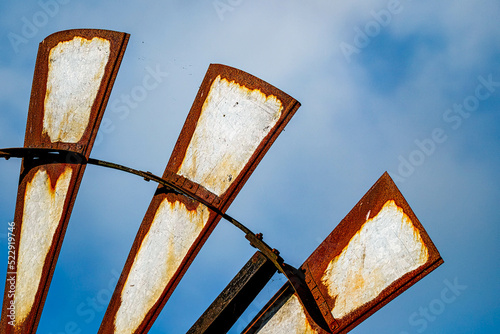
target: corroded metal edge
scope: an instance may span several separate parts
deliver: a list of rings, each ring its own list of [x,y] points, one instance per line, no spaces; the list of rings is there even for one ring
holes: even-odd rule
[[[217,203],[213,203],[223,214],[227,209],[273,143],[300,106],[299,102],[278,89],[258,78],[240,70],[220,64],[210,64],[178,139],[164,173],[164,178],[176,172],[181,165],[194,132],[206,98],[213,82],[219,75],[229,81],[233,81],[250,89],[258,89],[266,95],[274,95],[282,102],[283,108],[280,118],[268,134],[261,142],[243,169],[225,192],[216,199]],[[173,194],[163,187],[159,186],[153,198],[141,224],[106,312],[98,333],[114,333],[114,320],[121,303],[121,293],[141,244],[149,230],[151,226],[153,218],[161,203],[167,198],[171,201],[180,201],[188,207],[196,205],[191,199],[181,195]],[[135,332],[140,333],[146,333],[151,327],[188,268],[215,227],[221,218],[218,214],[211,212],[209,219],[205,226],[196,240],[191,246],[187,254],[173,277],[169,282],[160,298],[144,319]]]
[[[74,29],[60,32],[50,35],[40,43],[35,68],[24,144],[25,148],[42,148],[61,149],[75,151],[89,157],[100,123],[129,39],[129,34],[105,30],[87,29]],[[47,135],[43,133],[44,102],[48,72],[48,55],[51,49],[60,42],[71,40],[77,36],[87,38],[100,37],[110,41],[110,54],[98,92],[91,109],[90,120],[81,139],[76,143],[51,142]],[[15,331],[19,333],[34,333],[38,325],[56,264],[72,209],[85,168],[85,166],[74,161],[58,164],[42,159],[33,159],[29,158],[22,161],[14,221],[16,228],[15,250],[19,249],[19,238],[22,225],[24,201],[24,196],[27,184],[38,170],[45,170],[52,181],[57,180],[66,167],[70,167],[73,172],[64,205],[63,213],[56,230],[51,245],[44,262],[41,280],[36,294],[34,303],[28,316],[21,327]],[[2,333],[14,333],[13,327],[8,324],[7,307],[11,300],[5,288],[1,325]],[[18,253],[16,252],[15,260],[17,265]]]
[[[327,287],[320,281],[330,261],[341,253],[353,236],[361,227],[367,219],[376,216],[387,200],[394,200],[398,206],[402,208],[420,234],[429,252],[428,260],[418,268],[402,276],[390,285],[376,298],[341,319],[331,319],[331,314],[327,315],[327,320],[333,333],[347,333],[364,320],[439,266],[444,262],[437,249],[399,190],[386,171],[330,234],[309,257],[300,268],[306,272],[306,281],[311,289],[316,289],[320,308],[324,311],[326,305],[330,312],[335,302],[329,294]],[[254,333],[266,323],[294,293],[287,282],[250,323],[242,333]],[[306,313],[309,324],[317,333],[327,333],[323,329],[319,328]]]
[[[267,96],[272,95],[281,101],[284,108],[278,121],[274,127],[269,133],[261,142],[244,168],[225,193],[220,196],[223,200],[222,209],[227,209],[238,193],[281,132],[300,106],[300,103],[290,96],[275,87],[260,79],[254,76],[235,68],[219,64],[211,64],[208,69],[204,79],[182,129],[181,133],[178,139],[166,168],[166,169],[176,173],[181,165],[201,114],[203,105],[213,83],[219,75],[223,78],[229,81],[233,81],[252,90],[257,89]]]
[[[90,29],[74,29],[57,32],[47,37],[40,43],[35,68],[33,80],[25,138],[25,147],[35,147],[67,150],[82,153],[88,158],[92,147],[106,106],[129,39],[130,34],[106,30]],[[86,129],[80,141],[76,143],[51,142],[50,138],[43,131],[44,103],[47,89],[46,85],[49,71],[48,64],[49,51],[61,42],[69,41],[76,37],[80,37],[90,39],[97,37],[105,39],[111,42],[109,59],[98,92],[91,109],[90,119],[92,120]]]
[[[331,260],[341,253],[353,236],[361,227],[367,219],[375,217],[387,201],[392,200],[408,215],[413,225],[418,231],[429,253],[426,263],[398,279],[389,286],[376,298],[359,308],[342,319],[336,319],[338,326],[333,333],[345,333],[353,328],[426,275],[443,262],[439,252],[409,205],[386,171],[330,234],[303,264],[308,267],[316,281],[321,282],[321,278]],[[319,289],[325,297],[331,308],[335,303],[328,293],[327,287],[322,284],[318,284]]]
[[[0,156],[8,159],[12,157],[34,157],[54,163],[70,160],[84,164],[89,163],[130,173],[139,176],[147,181],[157,182],[177,194],[182,194],[195,201],[204,205],[209,209],[222,217],[245,233],[245,237],[253,247],[257,248],[263,253],[257,253],[266,258],[274,269],[284,274],[292,285],[300,303],[317,324],[328,331],[335,322],[333,318],[328,316],[328,305],[317,289],[309,271],[302,272],[284,263],[277,250],[270,248],[263,240],[262,234],[255,234],[245,226],[228,215],[222,212],[217,207],[221,202],[219,197],[204,187],[179,175],[169,172],[162,178],[151,173],[137,170],[132,168],[96,159],[87,159],[81,154],[69,151],[40,148],[7,148],[0,150]],[[235,317],[234,313],[230,316],[222,316],[224,323]],[[230,308],[239,308],[243,304],[238,301]],[[238,300],[247,298],[237,296]],[[321,302],[315,302],[321,299]]]

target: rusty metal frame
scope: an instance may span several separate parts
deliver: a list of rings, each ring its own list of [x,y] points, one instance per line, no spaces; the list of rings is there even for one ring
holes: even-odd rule
[[[153,218],[163,201],[180,202],[190,211],[202,205],[210,210],[208,221],[192,244],[158,299],[133,332],[144,333],[149,330],[182,277],[221,218],[226,219],[244,232],[251,245],[261,250],[253,257],[194,326],[189,333],[227,331],[277,269],[289,279],[243,332],[254,333],[274,315],[293,295],[297,296],[309,325],[319,333],[346,333],[444,262],[441,256],[404,198],[387,173],[383,175],[299,269],[286,264],[275,249],[271,249],[262,239],[262,234],[255,234],[225,212],[275,140],[300,106],[299,102],[271,85],[245,72],[221,64],[211,64],[200,88],[162,177],[89,157],[114,82],[129,38],[128,34],[104,30],[82,29],[60,32],[47,37],[40,45],[36,64],[29,110],[24,148],[0,150],[0,158],[23,157],[14,221],[16,230],[14,249],[19,249],[28,186],[40,171],[48,175],[50,189],[54,190],[60,178],[68,169],[72,171],[63,206],[48,252],[43,259],[43,271],[36,289],[35,299],[26,317],[15,327],[10,325],[8,306],[15,302],[8,288],[10,279],[16,277],[19,253],[15,253],[14,266],[9,262],[0,327],[4,333],[32,333],[36,331],[76,196],[86,165],[91,164],[117,169],[138,175],[148,181],[152,180],[160,184],[144,217],[101,325],[99,333],[114,333],[114,320],[121,303],[121,293],[143,242],[153,223]],[[264,137],[227,188],[221,193],[215,193],[207,186],[184,177],[180,170],[192,141],[213,83],[221,79],[277,99],[283,107],[278,120]],[[421,237],[429,253],[425,263],[395,280],[377,296],[339,319],[333,318],[332,311],[335,300],[321,280],[331,260],[340,255],[365,222],[378,214],[390,199],[406,214]],[[46,96],[49,90],[46,85],[50,71],[49,54],[54,47],[77,37],[87,39],[99,38],[109,41],[111,49],[97,93],[93,100],[88,123],[77,141],[56,140],[48,135],[44,126]],[[234,312],[226,310],[236,308]]]
[[[182,261],[171,280],[167,284],[160,298],[146,315],[137,329],[136,333],[144,333],[149,330],[177,285],[222,216],[216,212],[224,214],[227,209],[270,147],[299,107],[300,103],[288,95],[260,79],[240,70],[220,64],[211,64],[208,69],[185,123],[162,178],[167,178],[171,175],[177,175],[179,185],[190,192],[207,194],[207,190],[201,185],[191,181],[176,174],[183,160],[194,133],[205,102],[213,82],[219,77],[252,90],[258,90],[267,96],[272,95],[282,102],[283,108],[279,120],[260,143],[243,169],[235,178],[227,190],[219,196],[209,196],[211,205],[218,209],[210,214],[208,221]],[[104,317],[99,333],[112,333],[114,329],[114,320],[121,303],[121,293],[141,245],[151,227],[155,214],[164,200],[171,202],[181,202],[188,208],[196,208],[197,204],[186,196],[173,193],[160,184],[155,194],[142,222]],[[262,242],[253,236],[255,243]],[[274,255],[275,260],[278,255]]]
[[[329,324],[332,333],[346,333],[356,326],[418,281],[442,264],[443,260],[435,246],[403,196],[390,177],[388,173],[384,173],[380,178],[330,234],[309,257],[300,268],[305,273],[306,282],[313,293],[322,313]],[[330,261],[339,255],[348,244],[351,239],[360,229],[366,220],[377,215],[388,200],[394,200],[398,207],[402,208],[405,214],[408,215],[413,225],[418,231],[428,251],[428,258],[426,262],[416,269],[402,276],[385,289],[378,296],[341,319],[334,319],[331,313],[335,300],[329,295],[327,287],[322,283],[321,279]],[[266,305],[242,333],[254,333],[269,320],[294,293],[287,282]],[[320,328],[307,316],[310,326],[319,333],[328,333],[324,329]]]
[[[75,151],[85,157],[89,157],[108,100],[129,39],[129,34],[105,30],[87,29],[74,29],[60,32],[50,35],[40,43],[35,68],[27,124],[24,147],[30,149],[40,148]],[[109,56],[94,100],[90,110],[89,120],[80,139],[76,142],[53,141],[44,131],[43,126],[45,111],[44,103],[47,91],[47,83],[49,71],[49,54],[52,49],[61,43],[73,40],[75,38],[90,39],[97,38],[109,41]],[[23,217],[24,198],[27,185],[38,171],[42,171],[48,175],[53,187],[55,182],[68,167],[72,172],[60,220],[53,236],[52,242],[44,261],[41,278],[34,301],[27,316],[20,325],[14,327],[9,324],[10,320],[8,308],[13,299],[7,287],[10,283],[6,282],[1,323],[2,333],[34,333],[36,330],[61,248],[67,226],[82,177],[86,167],[76,161],[70,160],[54,163],[50,159],[29,157],[22,160],[15,216],[15,250],[19,249]],[[16,277],[19,252],[15,252],[15,265],[8,268],[7,279]]]
[[[81,153],[63,150],[39,148],[6,148],[0,150],[0,158],[4,158],[8,160],[11,158],[26,158],[43,161],[48,164],[65,163],[68,161],[75,164],[89,164],[118,170],[139,176],[146,181],[153,181],[177,195],[182,195],[192,200],[200,203],[204,205],[222,218],[229,222],[242,231],[252,247],[257,248],[281,273],[289,272],[291,267],[284,264],[283,260],[279,255],[279,251],[271,247],[264,242],[262,233],[255,233],[237,220],[229,215],[223,212],[216,206],[220,204],[219,197],[198,184],[188,180],[182,176],[167,171],[162,178],[149,172],[138,170],[118,164],[92,158],[87,158]]]
[[[244,225],[215,206],[213,203],[220,203],[219,197],[200,185],[188,180],[181,176],[167,171],[162,178],[151,173],[138,170],[117,164],[91,158],[88,159],[81,154],[74,152],[62,150],[19,148],[0,149],[0,158],[22,157],[36,157],[44,160],[50,163],[56,163],[71,160],[83,164],[90,164],[115,169],[136,175],[141,177],[147,181],[153,181],[158,183],[172,192],[177,195],[181,195],[204,205],[212,211],[232,224],[246,234],[245,238],[249,241],[251,246],[259,249],[262,255],[281,273],[289,280],[290,288],[295,292],[306,311],[315,322],[324,330],[329,331],[329,326],[321,312],[315,300],[316,296],[310,291],[306,283],[306,277],[303,271],[297,269],[285,263],[276,249],[272,248],[264,242],[262,233],[254,233]]]
[[[207,207],[212,211],[245,233],[245,237],[250,243],[252,247],[257,248],[269,259],[278,270],[284,272],[283,265],[283,260],[276,249],[273,249],[263,241],[263,235],[260,233],[254,233],[244,225],[229,215],[221,211],[217,206],[220,202],[219,197],[200,185],[188,180],[182,176],[168,171],[161,177],[155,175],[150,172],[142,171],[114,163],[92,158],[86,158],[83,154],[76,152],[64,150],[39,148],[5,148],[0,150],[0,158],[4,158],[8,160],[11,158],[22,158],[42,161],[48,164],[57,164],[66,163],[70,160],[72,164],[89,164],[118,170],[139,176],[146,181],[152,181],[157,183],[161,186],[178,195],[182,195]]]
[[[70,151],[35,148],[10,148],[0,150],[0,158],[10,159],[11,157],[24,158],[30,157],[43,160],[47,163],[59,163],[70,160],[80,164],[91,164],[114,169],[137,175],[148,181],[154,181],[177,195],[183,196],[204,205],[212,211],[238,228],[245,233],[245,238],[249,241],[251,246],[260,250],[259,254],[267,259],[266,263],[270,264],[273,268],[273,273],[277,271],[284,274],[289,281],[289,289],[298,295],[299,300],[310,317],[317,325],[329,332],[329,328],[324,316],[315,301],[316,297],[309,289],[306,283],[307,279],[303,271],[286,264],[276,249],[272,248],[263,241],[263,235],[259,233],[255,234],[247,227],[232,217],[218,209],[213,203],[220,203],[218,197],[200,185],[190,181],[179,175],[167,171],[162,178],[150,173],[113,163],[86,157],[79,153]],[[214,319],[205,321],[212,321],[217,324],[221,321],[226,323],[236,316],[227,314],[216,316],[211,310],[206,318],[212,317]],[[236,308],[242,307],[247,297],[235,295],[233,303]],[[246,286],[241,286],[246,291],[253,291]],[[255,284],[255,279],[246,283],[250,285]],[[253,273],[262,278],[263,273]],[[239,281],[245,279],[240,277],[234,280]],[[269,270],[262,267],[263,272]],[[225,291],[222,295],[230,293]],[[220,298],[227,300],[226,296]],[[221,320],[216,318],[220,316]]]

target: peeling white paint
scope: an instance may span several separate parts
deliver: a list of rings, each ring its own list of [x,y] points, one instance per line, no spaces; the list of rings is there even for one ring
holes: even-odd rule
[[[366,221],[362,227],[353,237],[349,243],[337,257],[330,262],[321,281],[328,287],[329,294],[336,300],[332,312],[334,318],[340,319],[375,298],[387,287],[405,274],[416,269],[428,261],[428,251],[418,231],[413,225],[410,218],[391,200],[386,202],[380,212],[374,217]]]
[[[43,132],[48,134],[52,142],[78,143],[89,123],[91,109],[99,89],[110,54],[110,44],[108,40],[96,37],[91,40],[80,37],[76,37],[69,41],[61,42],[49,51],[48,76],[44,106]]]
[[[125,334],[134,332],[157,301],[181,263],[193,243],[207,222],[210,212],[206,207],[200,204],[196,210],[190,211],[180,202],[170,203],[166,198],[158,208],[149,231],[143,241],[137,254],[126,282],[121,294],[121,304],[115,318],[115,333]]]
[[[311,327],[306,317],[305,312],[296,295],[293,295],[272,317],[262,328],[256,332],[260,334],[315,334],[319,333]]]
[[[214,81],[202,108],[202,111],[196,129],[189,145],[183,162],[179,169],[178,173],[189,179],[202,185],[209,190],[219,196],[225,192],[247,163],[258,146],[263,139],[275,125],[280,118],[283,107],[281,102],[273,95],[267,96],[257,89],[252,90],[233,81],[229,81],[218,76]]]
[[[52,188],[51,181],[46,171],[41,169],[36,172],[32,180],[28,182],[26,188],[17,266],[17,277],[15,295],[15,326],[20,326],[28,315],[33,305],[35,296],[38,289],[46,256],[51,246],[54,234],[62,217],[64,205],[72,175],[72,168],[67,166],[58,179],[54,188]]]

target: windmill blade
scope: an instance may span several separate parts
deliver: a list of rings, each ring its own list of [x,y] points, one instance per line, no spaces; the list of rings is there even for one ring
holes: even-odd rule
[[[35,69],[27,123],[24,147],[69,150],[89,157],[106,105],[129,38],[127,33],[102,30],[67,30],[50,35],[40,43]],[[77,192],[86,166],[70,159],[63,163],[39,157],[25,157],[22,162],[14,222],[9,234],[9,257],[1,323],[1,333],[35,333],[40,318]]]
[[[444,262],[439,253],[426,232],[406,201],[388,174],[384,174],[303,264],[300,268],[305,272],[306,282],[331,329],[331,333],[346,333]],[[260,333],[287,334],[294,333],[328,333],[315,324],[301,305],[290,284],[286,283],[264,307],[242,333]]]
[[[212,64],[208,70],[188,116],[164,173],[165,178],[176,175],[178,185],[205,198],[219,210],[225,212],[255,168],[300,105],[295,99],[263,81],[242,71],[224,65]],[[148,331],[187,269],[218,222],[221,218],[205,206],[183,195],[171,192],[163,186],[159,186],[145,215],[103,320],[99,333],[144,333]]]

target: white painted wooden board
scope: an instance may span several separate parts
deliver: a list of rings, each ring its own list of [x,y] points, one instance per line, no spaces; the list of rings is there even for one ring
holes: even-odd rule
[[[267,96],[257,89],[251,90],[246,87],[218,76],[214,81],[203,105],[202,111],[195,131],[187,150],[186,155],[177,173],[202,185],[209,190],[219,196],[223,194],[242,170],[263,139],[276,124],[280,118],[283,107],[281,102],[274,95]]]
[[[71,167],[66,167],[64,171],[55,182],[55,187],[52,187],[52,181],[45,170],[39,169],[35,174],[31,181],[27,183],[24,198],[23,220],[21,227],[19,252],[17,266],[15,297],[15,327],[21,326],[31,310],[39,287],[46,256],[52,244],[54,235],[63,214],[64,205],[73,171]]]
[[[79,142],[88,126],[90,119],[91,109],[99,89],[109,59],[110,49],[110,42],[106,39],[95,37],[90,40],[78,36],[69,41],[61,42],[50,50],[49,57],[47,86],[44,105],[43,132],[48,134],[51,142],[75,143]]]
[[[378,214],[370,219],[368,214],[366,220],[362,226],[339,255],[332,259],[322,277],[321,282],[327,287],[329,295],[336,301],[331,312],[334,319],[342,319],[377,297],[390,285],[406,274],[425,264],[428,260],[428,250],[418,230],[409,217],[393,200],[388,200]],[[305,311],[294,294],[268,321],[255,331],[264,334],[318,333],[307,320]]]
[[[367,220],[342,253],[330,262],[321,282],[328,287],[329,295],[336,299],[332,314],[334,318],[340,319],[377,297],[387,287],[405,274],[411,272],[427,262],[428,258],[428,251],[418,231],[413,225],[410,219],[394,201],[388,201],[376,216]]]
[[[90,40],[78,36],[69,41],[61,42],[50,50],[48,61],[48,76],[44,107],[43,132],[47,133],[52,142],[76,143],[80,140],[90,121],[90,112],[98,91],[109,58],[110,44],[108,40],[96,37]],[[26,187],[19,245],[15,299],[16,318],[15,322],[18,326],[22,324],[31,310],[39,287],[46,256],[52,244],[55,232],[60,223],[73,172],[72,168],[68,164],[64,171],[55,182],[55,187],[52,187],[50,177],[44,169],[38,169],[32,180],[28,182]]]
[[[191,245],[196,239],[208,220],[210,212],[206,207],[200,204],[195,210],[189,210],[181,201],[171,202],[166,197],[159,207],[154,217],[151,227],[141,245],[140,249],[135,258],[131,269],[121,294],[121,304],[115,318],[115,333],[134,333],[150,310],[158,301],[166,286],[177,270],[182,260],[186,255]]]
[[[280,118],[283,110],[282,102],[272,95],[266,95],[257,89],[250,89],[241,84],[225,79],[219,75],[215,79],[203,104],[200,116],[182,162],[177,173],[203,186],[218,196],[222,195],[238,177],[262,141],[275,126]],[[200,234],[208,219],[209,211],[205,206],[199,204],[196,210],[189,210],[179,201],[171,202],[166,197],[157,210],[150,228],[146,236],[142,241],[120,295],[120,305],[114,319],[114,333],[132,333],[138,328],[148,312],[153,308],[179,268],[188,251]]]
[[[35,70],[24,147],[29,148],[44,148],[76,151],[88,157],[111,89],[128,40],[128,34],[104,30],[80,29],[63,31],[50,35],[40,43]],[[9,258],[6,286],[12,287],[4,295],[0,333],[35,333],[55,267],[79,184],[85,168],[75,163],[50,161],[46,163],[45,158],[27,157],[23,159],[11,248],[15,250]]]

